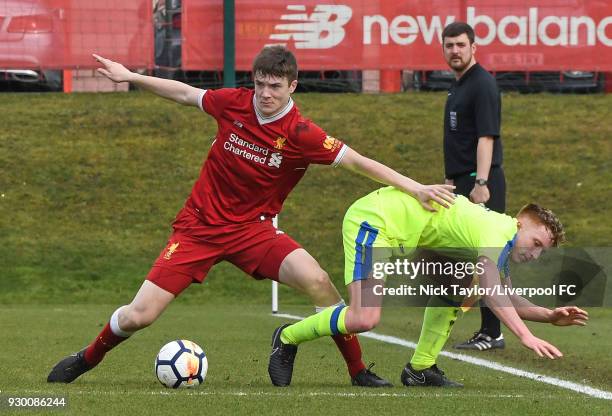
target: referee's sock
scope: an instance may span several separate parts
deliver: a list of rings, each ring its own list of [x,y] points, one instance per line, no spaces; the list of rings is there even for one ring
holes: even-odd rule
[[[488,307],[483,306],[482,305],[480,309],[481,313],[481,327],[479,332],[488,335],[492,338],[497,339],[501,334],[501,328],[500,321],[494,313]]]

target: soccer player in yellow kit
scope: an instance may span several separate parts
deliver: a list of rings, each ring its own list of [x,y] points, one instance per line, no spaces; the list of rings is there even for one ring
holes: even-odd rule
[[[476,250],[482,273],[478,275],[480,287],[493,287],[500,284],[500,274],[505,285],[511,285],[508,261],[520,263],[537,259],[543,251],[562,242],[564,238],[563,226],[551,211],[534,204],[527,205],[520,210],[516,218],[488,210],[482,206],[471,203],[467,198],[459,196],[451,207],[433,212],[423,210],[415,199],[392,187],[377,190],[355,202],[346,213],[343,224],[343,239],[345,258],[345,280],[351,299],[349,306],[332,307],[292,325],[284,325],[276,329],[273,338],[273,350],[284,352],[271,355],[269,366],[270,377],[291,378],[294,357],[299,343],[332,334],[348,334],[368,331],[379,323],[381,311],[381,298],[377,304],[362,301],[372,283],[371,265],[385,259],[389,250],[400,246],[405,253],[417,248],[467,248]],[[459,383],[449,380],[436,365],[436,360],[450,334],[451,326],[457,318],[459,306],[448,306],[440,297],[433,296],[425,311],[422,329],[415,353],[402,372],[400,381],[407,386],[436,386],[461,387]],[[557,308],[553,310],[537,306],[517,295],[495,294],[485,298],[488,305],[500,319],[520,340],[523,345],[542,357],[553,359],[562,357],[562,353],[553,345],[533,335],[522,320],[546,322],[556,325],[586,325],[588,313],[574,306]]]

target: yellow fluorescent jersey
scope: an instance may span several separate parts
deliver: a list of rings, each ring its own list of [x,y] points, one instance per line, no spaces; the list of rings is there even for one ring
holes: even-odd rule
[[[473,248],[478,250],[478,254],[486,256],[497,262],[502,251],[513,239],[517,231],[517,220],[509,216],[492,211],[482,206],[471,202],[463,196],[458,196],[452,206],[447,209],[436,205],[438,212],[430,212],[425,210],[416,199],[392,187],[386,187],[375,192],[380,206],[383,213],[385,233],[389,239],[407,248],[423,247],[440,248]]]
[[[483,255],[495,262],[503,277],[509,276],[507,264],[517,230],[517,221],[512,217],[489,210],[483,206],[471,203],[468,199],[462,196],[457,197],[454,204],[448,209],[436,205],[437,212],[431,212],[424,209],[416,199],[393,187],[386,187],[373,192],[355,202],[348,210],[343,223],[343,231],[345,255],[345,280],[347,284],[356,279],[363,277],[358,263],[371,264],[367,248],[378,247],[399,247],[405,255],[417,247],[432,248],[462,248],[473,249],[473,254]]]
[[[492,211],[480,205],[472,203],[463,196],[458,196],[452,206],[447,209],[436,205],[437,212],[426,211],[417,200],[401,191],[391,187],[386,187],[374,192],[382,209],[386,234],[391,238],[396,239],[408,247],[430,247],[501,248],[505,247],[508,241],[512,240],[517,231],[517,220],[509,216]]]

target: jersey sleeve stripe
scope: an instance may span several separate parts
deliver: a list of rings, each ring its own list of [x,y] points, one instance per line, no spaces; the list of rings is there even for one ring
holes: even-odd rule
[[[205,111],[203,105],[203,101],[205,93],[206,95],[207,90],[201,90],[199,94],[198,100],[198,104],[199,108],[203,111]]]
[[[343,144],[343,145],[331,166],[335,167],[338,166],[338,165],[344,156],[349,147],[345,144]]]

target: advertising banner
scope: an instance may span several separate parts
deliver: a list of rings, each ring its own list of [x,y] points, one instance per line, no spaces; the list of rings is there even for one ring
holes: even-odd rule
[[[236,64],[238,70],[249,70],[254,57],[263,46],[270,44],[284,44],[296,53],[301,70],[345,69],[447,69],[441,53],[441,32],[446,24],[459,20],[469,22],[476,30],[477,58],[487,69],[498,71],[587,70],[612,71],[612,2],[605,0],[526,0],[512,1],[474,0],[470,1],[448,0],[415,0],[403,2],[352,0],[326,1],[236,0]],[[183,68],[188,69],[223,69],[223,2],[219,0],[183,0]]]

